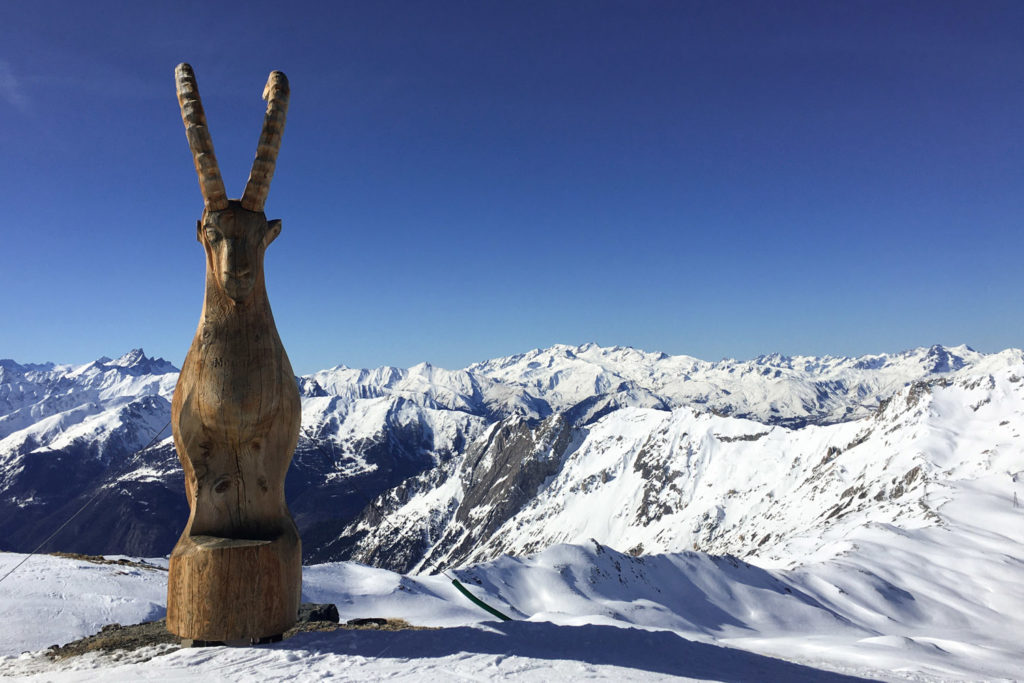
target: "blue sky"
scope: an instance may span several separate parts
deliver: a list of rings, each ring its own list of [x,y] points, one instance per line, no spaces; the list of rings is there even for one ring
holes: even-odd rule
[[[714,359],[780,351],[789,354],[857,354],[963,342],[986,352],[1024,344],[1024,2],[560,2],[343,2],[5,3],[0,12],[0,183],[4,225],[0,264],[0,355],[24,362],[83,362],[138,346],[180,365],[194,333],[202,302],[204,259],[193,230],[203,204],[175,98],[172,70],[182,60],[194,66],[229,196],[240,196],[253,158],[264,106],[260,96],[269,70],[281,69],[292,82],[291,106],[266,214],[283,219],[283,234],[268,250],[265,273],[278,327],[297,373],[333,366],[409,365],[425,360],[448,368],[557,343],[618,344]]]

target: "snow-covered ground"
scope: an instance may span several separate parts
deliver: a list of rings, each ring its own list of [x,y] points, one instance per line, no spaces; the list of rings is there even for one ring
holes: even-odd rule
[[[743,377],[747,414],[803,401],[779,396],[806,383],[786,376],[817,372],[816,389],[843,401],[821,405],[820,415],[851,414],[837,423],[764,422],[660,399],[660,410],[649,404],[638,377],[657,378],[661,363],[695,376],[709,369],[694,360],[612,349],[557,347],[454,373],[422,366],[408,372],[348,373],[339,368],[316,376],[304,413],[336,427],[315,438],[342,436],[337,447],[367,436],[370,422],[426,424],[445,448],[502,430],[533,445],[514,458],[496,459],[503,452],[470,448],[447,461],[450,475],[396,500],[379,532],[429,538],[429,521],[471,497],[473,478],[494,465],[493,496],[480,498],[466,519],[487,522],[512,490],[500,480],[522,462],[551,461],[544,479],[485,537],[467,539],[472,553],[440,555],[408,576],[347,561],[306,567],[304,600],[337,603],[342,617],[391,617],[436,629],[390,632],[354,631],[302,634],[275,645],[247,648],[208,648],[50,661],[41,650],[94,633],[107,624],[159,619],[165,612],[165,560],[151,560],[155,567],[104,565],[73,559],[0,553],[0,576],[26,560],[0,587],[0,675],[36,680],[241,679],[403,679],[644,680],[674,677],[704,680],[844,680],[848,676],[888,680],[1018,680],[1024,678],[1024,370],[1018,350],[982,357],[966,349],[931,349],[872,359],[763,359],[715,364],[714,371]],[[534,406],[532,395],[558,404],[624,381],[618,405],[589,417],[554,451],[567,421],[556,413],[538,427],[516,431],[516,416],[488,425],[490,408],[464,412],[472,402]],[[154,423],[171,373],[162,366],[152,394],[117,404],[117,425]],[[36,415],[32,439],[92,429],[89,419],[57,424],[57,405]],[[99,402],[110,378],[138,383],[152,370],[124,376],[118,361],[102,364],[90,386]],[[451,574],[514,621],[496,622],[452,587]],[[97,431],[135,446],[144,429]],[[34,384],[10,385],[6,400],[31,396]],[[396,409],[383,410],[385,390],[403,393]],[[359,398],[339,409],[345,385]],[[508,392],[513,375],[532,379]],[[427,575],[440,566],[459,566],[445,575]]]
[[[325,678],[422,680],[432,675],[447,680],[475,680],[505,677],[540,681],[581,679],[648,680],[679,677],[701,680],[845,680],[832,670],[867,671],[838,662],[798,664],[723,645],[708,633],[739,623],[706,601],[686,611],[692,622],[640,594],[664,593],[673,607],[696,598],[701,588],[716,584],[717,566],[706,558],[667,558],[653,565],[649,576],[630,572],[633,582],[643,576],[644,587],[608,580],[616,564],[630,560],[606,549],[560,546],[533,560],[500,562],[462,573],[473,591],[516,615],[513,622],[498,622],[461,596],[445,576],[414,578],[347,563],[306,568],[304,598],[337,603],[343,620],[359,616],[403,617],[412,623],[441,628],[392,632],[354,631],[299,635],[275,645],[246,648],[206,648],[181,650],[139,662],[156,653],[153,649],[122,657],[90,655],[54,663],[38,652],[15,654],[19,649],[36,649],[98,631],[105,623],[147,620],[161,613],[153,607],[163,596],[163,571],[133,570],[45,556],[32,558],[2,585],[3,624],[27,625],[26,630],[6,629],[0,648],[0,675],[30,680],[170,680],[184,678],[224,680],[320,680]],[[685,592],[647,582],[674,581],[689,559],[699,570]],[[745,612],[762,587],[750,586],[731,607]],[[548,610],[529,616],[502,598],[520,602],[523,609],[542,603]],[[5,570],[23,557],[5,553],[0,559]],[[490,587],[504,586],[500,597],[475,584],[473,577]],[[791,600],[790,612],[814,612],[797,600]],[[779,591],[770,590],[777,606],[786,602]]]
[[[939,508],[943,523],[914,529],[885,524],[866,525],[850,533],[844,554],[789,569],[768,569],[733,558],[689,552],[634,557],[598,544],[557,545],[529,558],[506,557],[451,572],[481,598],[514,618],[500,623],[460,595],[446,576],[406,576],[353,563],[335,563],[304,568],[304,600],[337,604],[342,620],[358,617],[396,617],[439,629],[394,632],[352,631],[299,635],[279,644],[247,648],[207,648],[180,650],[141,662],[138,657],[89,656],[52,663],[38,650],[96,632],[107,623],[132,623],[163,616],[165,572],[46,556],[33,556],[0,586],[0,669],[0,675],[33,680],[168,680],[187,678],[222,680],[422,679],[477,680],[512,676],[522,680],[648,680],[669,678],[739,681],[847,680],[847,676],[889,680],[984,680],[1021,678],[1024,668],[1024,511],[1012,502],[1012,481],[1002,473],[951,488]],[[26,556],[0,553],[0,575]]]

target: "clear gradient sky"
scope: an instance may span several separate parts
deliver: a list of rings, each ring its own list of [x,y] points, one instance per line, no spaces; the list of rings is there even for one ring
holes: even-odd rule
[[[849,355],[964,342],[986,352],[1024,343],[1024,2],[599,2],[76,2],[4,2],[0,11],[0,355],[24,362],[84,362],[139,346],[180,365],[194,333],[202,302],[204,259],[193,228],[203,206],[174,93],[173,70],[183,60],[194,66],[229,196],[242,194],[263,117],[262,89],[270,69],[284,70],[292,86],[290,112],[266,214],[283,219],[283,233],[266,253],[267,284],[279,331],[299,374],[342,363],[356,368],[429,362],[448,368],[557,343],[618,344],[714,359],[772,353]]]

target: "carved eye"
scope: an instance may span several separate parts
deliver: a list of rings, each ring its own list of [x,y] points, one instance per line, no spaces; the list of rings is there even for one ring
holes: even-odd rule
[[[212,227],[206,227],[205,231],[208,242],[215,243],[219,241],[222,237],[221,233]]]

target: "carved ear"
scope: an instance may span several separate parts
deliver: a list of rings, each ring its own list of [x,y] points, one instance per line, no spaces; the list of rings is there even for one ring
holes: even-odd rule
[[[198,242],[202,243],[202,221],[197,219],[196,224],[196,237]]]
[[[281,219],[274,219],[269,221],[268,222],[268,227],[263,240],[263,244],[264,248],[276,239],[280,233],[282,228],[282,223]]]

